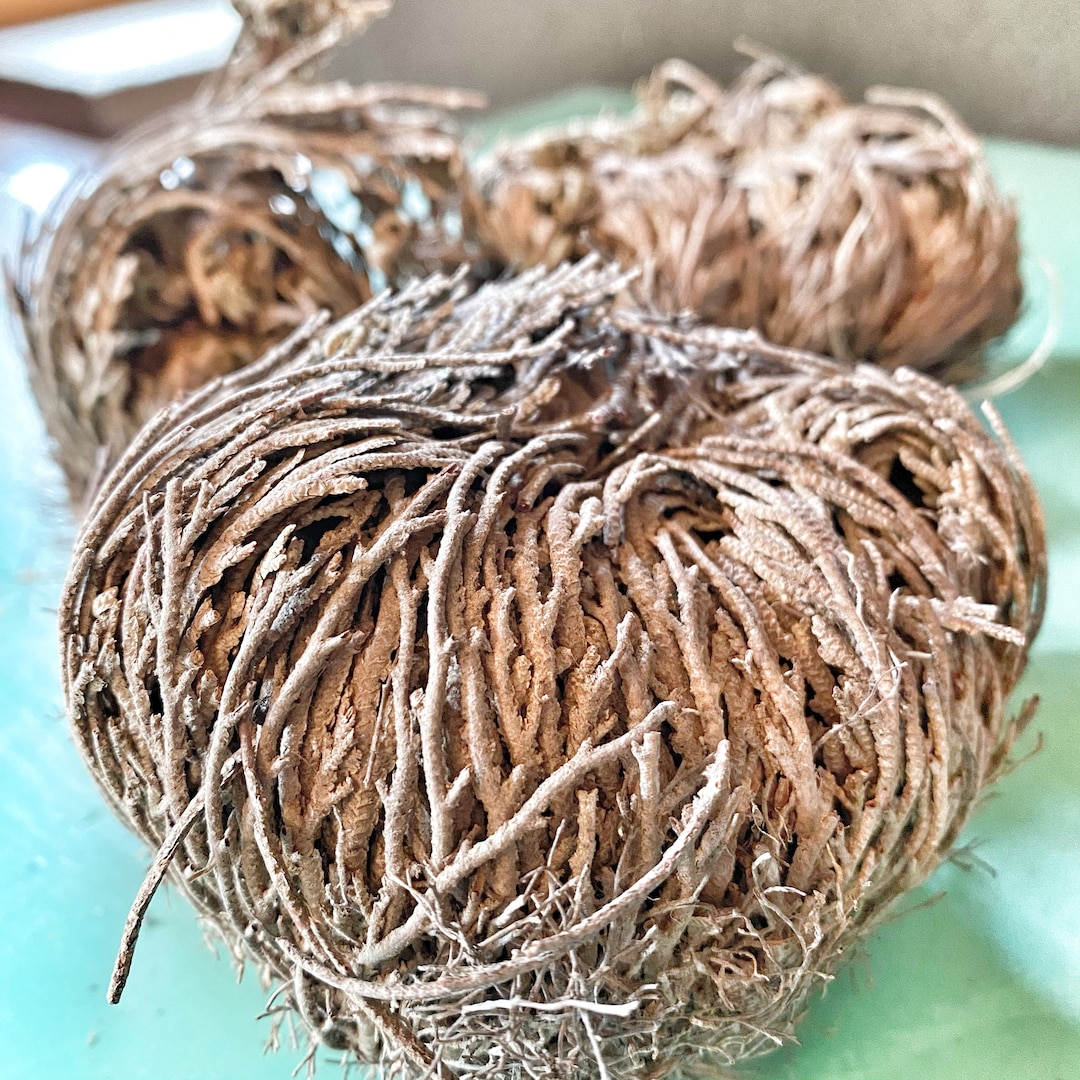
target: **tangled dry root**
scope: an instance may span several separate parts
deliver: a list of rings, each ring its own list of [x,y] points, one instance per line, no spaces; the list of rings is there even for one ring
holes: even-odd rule
[[[318,1043],[381,1060],[390,1075],[632,1078],[663,1075],[678,1062],[738,1060],[788,1038],[809,994],[900,893],[925,878],[951,846],[978,792],[1000,769],[1019,725],[1003,712],[1040,619],[1045,563],[1041,517],[1030,485],[1009,444],[993,440],[956,394],[917,374],[845,367],[756,338],[611,307],[626,280],[590,262],[467,291],[460,281],[432,278],[328,328],[307,327],[266,361],[172,408],[143,433],[101,490],[82,528],[61,609],[66,696],[78,743],[114,810],[160,852],[132,913],[111,995],[121,992],[141,916],[167,868],[235,950],[272,973]]]
[[[214,377],[250,363],[319,309],[343,316],[388,284],[458,265],[464,257],[457,183],[464,164],[445,110],[479,102],[474,96],[421,88],[313,83],[312,62],[383,10],[383,4],[349,0],[303,4],[250,0],[241,6],[247,20],[232,62],[190,105],[147,123],[114,148],[105,162],[54,210],[21,266],[16,288],[27,340],[32,383],[76,503],[158,407]]]
[[[976,374],[981,346],[1013,324],[1021,297],[1015,211],[996,192],[977,141],[950,109],[930,94],[878,88],[864,104],[848,105],[834,86],[769,56],[758,59],[728,92],[685,62],[669,61],[640,88],[637,110],[627,119],[603,118],[506,142],[478,165],[471,209],[475,226],[493,257],[514,266],[553,265],[595,250],[646,273],[632,301],[643,299],[672,312],[692,310],[719,326],[757,327],[770,341],[896,368],[902,365],[923,368],[952,383]]]

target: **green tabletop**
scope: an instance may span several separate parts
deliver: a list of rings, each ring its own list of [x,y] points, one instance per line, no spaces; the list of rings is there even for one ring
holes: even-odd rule
[[[1050,532],[1051,580],[1048,616],[1019,695],[1039,692],[1043,706],[1018,750],[1021,756],[1042,737],[1043,749],[1000,783],[965,831],[966,854],[941,868],[926,886],[899,903],[895,920],[882,928],[815,1002],[800,1030],[800,1041],[743,1070],[757,1080],[1067,1080],[1080,1077],[1080,563],[1080,152],[994,141],[988,148],[997,181],[1019,202],[1028,289],[1024,318],[995,352],[999,368],[1017,362],[1035,346],[1047,322],[1050,292],[1043,261],[1057,278],[1062,318],[1057,344],[1043,370],[998,403],[1042,493]],[[250,971],[241,983],[228,958],[210,952],[188,903],[167,889],[153,903],[123,1003],[107,1006],[105,989],[126,911],[148,865],[148,853],[107,813],[69,740],[61,710],[54,613],[72,531],[57,470],[47,458],[44,436],[8,335],[0,337],[0,760],[0,1080],[268,1080],[289,1077],[304,1055],[283,1029],[279,1052],[263,1055],[271,1024],[257,1018],[267,998]],[[581,96],[514,119],[517,126],[582,106]],[[319,1075],[336,1077],[335,1055],[319,1054]]]

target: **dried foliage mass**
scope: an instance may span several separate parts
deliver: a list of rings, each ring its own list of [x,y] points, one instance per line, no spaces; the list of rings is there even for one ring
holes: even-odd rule
[[[925,878],[950,848],[980,789],[1000,771],[1018,727],[1004,712],[1041,614],[1045,557],[1038,503],[1008,441],[994,440],[955,393],[909,370],[896,376],[766,344],[756,335],[645,315],[614,304],[627,279],[591,261],[469,290],[457,278],[420,281],[332,326],[310,324],[266,360],[158,416],[110,476],[82,527],[61,610],[67,700],[80,747],[115,811],[160,852],[133,911],[112,995],[121,990],[142,911],[168,868],[235,951],[271,972],[317,1042],[381,1061],[391,1075],[637,1078],[758,1053],[788,1037],[808,995],[900,893]]]
[[[548,265],[595,250],[646,271],[636,296],[674,312],[690,309],[720,326],[756,327],[771,341],[896,368],[905,365],[926,369],[952,383],[976,374],[982,343],[1006,330],[1017,316],[1020,294],[1015,210],[996,193],[976,139],[944,103],[926,93],[878,88],[864,104],[848,104],[831,83],[764,55],[728,90],[684,62],[668,61],[642,85],[636,110],[629,118],[602,118],[505,142],[477,165],[471,217],[492,256],[514,266]]]
[[[247,20],[232,63],[187,106],[155,119],[114,147],[103,164],[52,212],[22,263],[16,288],[26,333],[33,385],[76,502],[159,406],[215,377],[249,363],[320,308],[342,316],[387,285],[456,265],[463,259],[458,184],[463,167],[459,144],[445,110],[478,103],[476,96],[411,87],[346,85],[313,81],[311,64],[382,10],[380,3],[344,2],[310,4],[257,2],[240,5]]]

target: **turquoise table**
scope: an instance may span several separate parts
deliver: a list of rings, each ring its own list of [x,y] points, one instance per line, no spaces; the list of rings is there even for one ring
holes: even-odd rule
[[[1048,260],[1059,280],[1063,320],[1054,352],[1041,373],[999,403],[1043,496],[1052,546],[1049,614],[1020,694],[1041,693],[1044,704],[1018,753],[1029,751],[1041,732],[1044,749],[1001,783],[975,816],[964,837],[971,854],[942,867],[925,888],[901,902],[895,915],[814,1004],[800,1031],[802,1046],[787,1047],[745,1071],[756,1080],[1072,1080],[1080,1077],[1080,153],[996,141],[988,148],[998,181],[1020,204],[1028,286],[1026,316],[996,352],[1000,366],[1015,363],[1035,346],[1047,321],[1049,289],[1037,260]],[[166,889],[154,901],[123,1002],[117,1008],[105,1004],[105,989],[126,911],[148,864],[147,852],[107,813],[68,738],[60,703],[54,612],[72,533],[57,470],[48,460],[43,435],[10,340],[0,336],[0,921],[0,1080],[285,1080],[303,1057],[283,1030],[279,1052],[263,1055],[270,1023],[256,1019],[267,999],[263,989],[211,952],[187,903]],[[319,1055],[319,1076],[338,1076],[333,1055]],[[564,114],[583,101],[555,105]],[[515,126],[541,117],[518,115]]]

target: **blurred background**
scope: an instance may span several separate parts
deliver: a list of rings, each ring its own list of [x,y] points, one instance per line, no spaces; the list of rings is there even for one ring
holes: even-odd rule
[[[391,17],[381,19],[337,55],[328,74],[356,81],[399,80],[479,89],[497,113],[574,87],[629,86],[666,57],[680,56],[727,83],[748,63],[732,45],[741,36],[835,80],[849,96],[858,97],[875,83],[916,87],[940,94],[980,135],[1080,147],[1080,2],[1076,0],[896,0],[887,4],[844,0],[396,0]],[[0,0],[0,188],[37,212],[44,208],[74,168],[94,157],[100,139],[116,135],[161,108],[189,97],[202,77],[224,64],[240,23],[228,0]],[[0,205],[0,240],[11,212]]]
[[[398,0],[392,18],[377,25],[343,57],[337,68],[342,74],[466,84],[489,93],[493,106],[509,105],[580,83],[630,84],[663,59],[678,55],[726,82],[747,63],[732,50],[732,40],[740,34],[838,82],[847,93],[861,96],[867,86],[880,83],[924,88],[944,96],[978,133],[1074,144],[1080,141],[1080,4],[1075,0],[890,0],[619,0]]]
[[[337,59],[333,73],[357,80],[399,79],[476,88],[487,93],[494,107],[507,107],[576,84],[629,84],[666,57],[680,56],[727,81],[746,63],[731,48],[741,34],[837,81],[848,94],[859,95],[872,83],[920,87],[944,96],[979,133],[1066,144],[1080,143],[1080,4],[1075,0],[904,0],[882,3],[848,0],[397,0],[392,17],[381,21]],[[190,88],[190,80],[223,61],[236,24],[227,0],[159,0],[125,5],[105,0],[1,0],[0,28],[0,114],[42,117],[67,126],[107,133]],[[15,25],[89,7],[92,13],[26,27]]]

